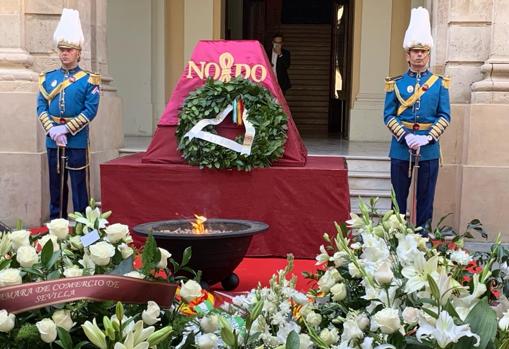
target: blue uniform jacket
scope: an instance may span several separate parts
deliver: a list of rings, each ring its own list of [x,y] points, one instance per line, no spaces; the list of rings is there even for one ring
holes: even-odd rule
[[[66,126],[69,131],[67,138],[68,142],[67,147],[70,148],[82,149],[87,148],[88,144],[89,123],[93,120],[97,113],[100,96],[100,75],[91,73],[83,70],[79,67],[69,70],[59,69],[40,74],[39,81],[39,93],[37,101],[37,115],[47,135],[52,127],[62,124]],[[48,135],[46,138],[46,146],[49,148],[57,148],[56,144]]]
[[[420,149],[421,160],[439,159],[440,155],[439,138],[450,123],[449,78],[436,75],[427,70],[419,75],[409,70],[403,75],[392,78],[387,78],[385,87],[386,93],[384,111],[384,123],[393,134],[389,156],[394,159],[409,160],[409,150],[404,137],[409,133],[420,135],[431,135],[431,142]]]

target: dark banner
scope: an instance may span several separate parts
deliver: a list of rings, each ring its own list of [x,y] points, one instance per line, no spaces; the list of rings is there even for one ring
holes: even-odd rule
[[[129,277],[109,275],[98,275],[94,276],[75,277],[10,286],[0,288],[0,308],[15,314],[55,304],[63,303],[80,300],[103,301],[118,301],[126,303],[142,304],[152,300],[162,307],[169,307],[173,299],[177,286],[176,284],[147,281]]]

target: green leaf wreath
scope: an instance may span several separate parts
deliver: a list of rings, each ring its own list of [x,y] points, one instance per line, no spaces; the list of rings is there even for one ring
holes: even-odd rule
[[[180,120],[176,133],[179,144],[178,148],[188,163],[202,167],[221,169],[235,168],[248,171],[255,167],[269,167],[273,161],[278,159],[283,155],[287,132],[287,117],[278,103],[267,89],[246,79],[236,78],[227,83],[210,79],[206,80],[205,85],[190,93],[186,99],[180,113]],[[215,118],[217,114],[226,108],[236,97],[241,97],[245,107],[249,112],[247,120],[252,123],[256,131],[252,146],[250,155],[245,155],[215,144],[196,138],[191,140],[187,137],[183,137],[199,120],[206,118]],[[204,131],[217,134],[215,127],[211,125],[204,128]],[[236,142],[242,143],[244,134],[235,137]]]

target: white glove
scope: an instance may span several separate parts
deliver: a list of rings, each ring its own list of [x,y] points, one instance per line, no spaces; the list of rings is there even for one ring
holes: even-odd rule
[[[410,133],[405,136],[405,140],[409,148],[416,150],[418,148],[416,138],[417,136],[411,133]]]
[[[64,147],[67,145],[67,136],[65,134],[61,134],[63,135],[58,136],[55,141],[57,145],[57,146]]]
[[[53,139],[52,140],[56,141],[59,136],[67,134],[69,131],[65,125],[59,125],[51,128],[49,132],[49,136]]]
[[[426,145],[430,142],[429,141],[426,135],[416,135],[415,137],[415,141],[418,147],[421,147]]]

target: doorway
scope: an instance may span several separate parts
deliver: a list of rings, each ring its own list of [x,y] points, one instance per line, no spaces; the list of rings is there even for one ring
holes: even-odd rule
[[[285,46],[291,52],[291,65],[288,71],[292,85],[286,96],[294,120],[301,134],[325,138],[330,137],[348,139],[351,90],[352,37],[353,25],[353,0],[226,0],[225,39],[254,39],[260,41],[265,48],[270,48],[273,34],[283,33]]]

